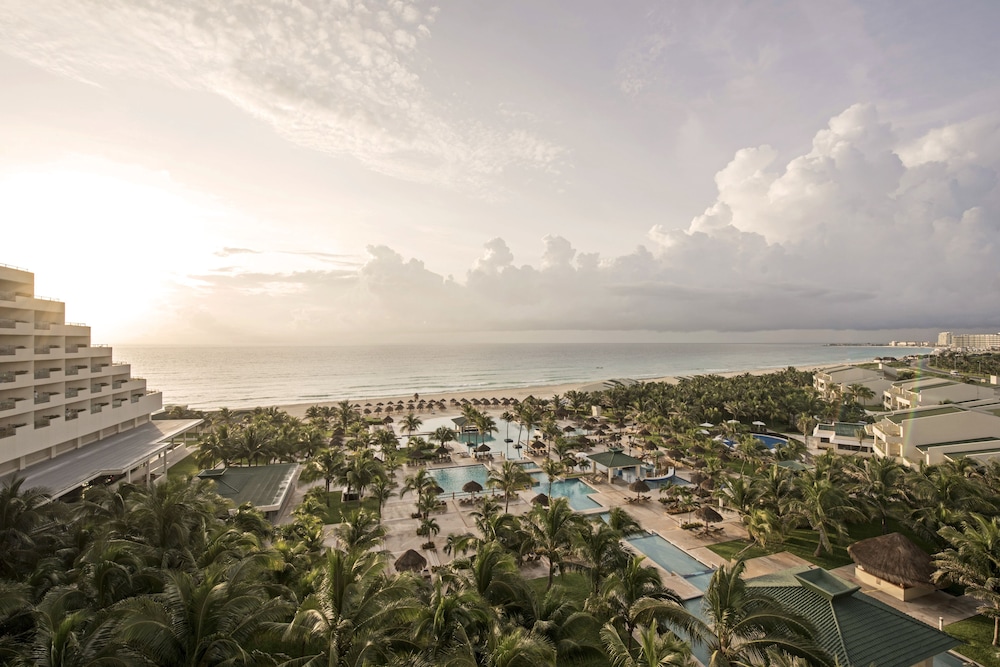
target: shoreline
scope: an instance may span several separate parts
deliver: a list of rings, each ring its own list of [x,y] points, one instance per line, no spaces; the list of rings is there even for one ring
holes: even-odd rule
[[[420,399],[442,401],[450,405],[443,411],[433,410],[425,411],[429,414],[443,414],[455,409],[450,404],[451,399],[457,400],[479,398],[497,399],[508,398],[522,401],[529,395],[539,399],[549,399],[555,394],[562,395],[569,391],[578,391],[583,387],[600,384],[611,380],[599,380],[557,384],[510,387],[485,388],[473,391],[467,390],[424,393],[419,394]],[[332,407],[342,402],[341,400],[302,403],[280,404],[274,406],[294,417],[303,419],[307,410],[313,406]],[[714,373],[700,373],[695,375],[717,375],[723,377],[733,377],[746,374],[755,375],[762,375],[783,370],[788,366],[781,366]],[[383,403],[412,400],[414,394],[351,398],[350,404]],[[677,383],[682,376],[661,376],[637,381],[644,383]],[[835,363],[796,367],[797,370],[810,372],[839,365]],[[497,406],[490,406],[485,410],[499,412],[509,408]]]

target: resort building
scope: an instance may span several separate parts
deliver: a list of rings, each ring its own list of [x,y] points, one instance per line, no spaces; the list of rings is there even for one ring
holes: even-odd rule
[[[45,486],[56,496],[91,479],[106,475],[129,475],[140,466],[148,477],[151,463],[165,454],[164,441],[194,425],[188,422],[150,423],[150,414],[162,408],[161,394],[147,389],[145,380],[131,377],[130,365],[113,361],[110,347],[92,344],[89,326],[65,322],[65,303],[34,295],[34,275],[27,271],[0,264],[0,476],[15,474],[26,478],[28,485]]]
[[[892,384],[891,380],[886,379],[885,374],[881,371],[849,365],[843,365],[817,371],[814,377],[814,387],[824,399],[831,400],[835,395],[844,398],[851,395],[851,385],[860,385],[866,387],[875,395],[871,398],[858,397],[860,403],[865,406],[879,405],[883,394]]]
[[[866,429],[868,425],[862,422],[834,422],[817,424],[812,435],[817,441],[816,446],[821,449],[835,449],[838,453],[864,456],[871,456],[873,452],[873,439]]]
[[[958,640],[861,592],[860,587],[851,584],[820,568],[796,568],[747,580],[747,586],[759,589],[807,618],[815,629],[814,640],[843,667],[932,667],[935,658],[960,644]]]
[[[979,334],[953,334],[951,337],[951,347],[969,350],[988,350],[1000,348],[1000,333],[983,333]]]
[[[925,377],[919,379],[900,381],[892,384],[883,394],[883,405],[886,410],[900,410],[917,407],[939,405],[949,403],[959,404],[979,400],[996,398],[995,389],[991,387],[967,384],[944,378]]]
[[[873,450],[876,455],[894,457],[906,466],[918,465],[922,462],[928,465],[967,456],[982,460],[1000,455],[1000,416],[989,410],[977,409],[985,406],[981,405],[974,409],[957,405],[940,405],[920,407],[886,414],[877,422],[867,427],[874,439]]]

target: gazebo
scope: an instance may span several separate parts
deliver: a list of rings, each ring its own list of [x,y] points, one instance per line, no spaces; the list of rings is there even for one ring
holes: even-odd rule
[[[859,541],[849,546],[847,550],[855,565],[855,575],[862,583],[872,586],[904,602],[932,593],[936,588],[931,579],[932,574],[935,570],[930,556],[902,534],[896,532]]]
[[[596,470],[607,471],[607,478],[610,483],[615,476],[623,476],[622,470],[632,469],[630,476],[633,480],[639,479],[639,472],[644,463],[639,459],[623,453],[621,449],[616,448],[612,448],[607,451],[588,455],[587,458],[591,460]]]
[[[405,571],[420,571],[426,566],[427,562],[423,555],[412,549],[408,549],[394,563],[396,570],[400,572]]]

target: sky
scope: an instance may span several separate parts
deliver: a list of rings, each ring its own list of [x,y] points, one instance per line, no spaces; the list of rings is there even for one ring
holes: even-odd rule
[[[704,1],[595,2],[579,0],[431,3],[328,0],[0,0],[0,262],[35,272],[37,293],[67,302],[67,319],[91,324],[95,341],[119,344],[335,344],[473,341],[855,341],[932,338],[937,331],[1000,331],[1000,39],[1000,2]]]

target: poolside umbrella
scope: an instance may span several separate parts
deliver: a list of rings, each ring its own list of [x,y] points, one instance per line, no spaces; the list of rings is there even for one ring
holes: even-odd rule
[[[637,432],[637,435],[644,437],[651,435],[650,431],[646,428],[645,427],[643,428]]]
[[[698,425],[702,427],[703,428],[713,428],[714,424],[707,422],[705,422]]]
[[[531,499],[532,504],[537,504],[548,507],[549,505],[549,498],[545,493],[540,493]]]
[[[436,483],[432,489],[436,495],[440,495],[440,494],[444,493],[444,488],[437,484]]]
[[[444,456],[450,454],[450,450],[442,444],[434,452],[439,456]]]
[[[708,524],[714,523],[722,521],[723,517],[714,509],[708,506],[702,506],[694,512],[694,517],[704,521],[707,529]]]
[[[476,448],[476,451],[482,453],[487,453],[491,451],[491,447],[487,444],[483,443]]]
[[[671,458],[675,460],[679,460],[684,457],[684,453],[681,449],[677,448],[671,448],[667,453]]]
[[[483,486],[475,480],[470,480],[463,485],[462,489],[464,492],[473,494],[483,491]]]
[[[764,426],[766,426],[767,425],[763,422],[758,420],[759,421],[754,421],[750,424],[755,427],[762,430]]]
[[[519,442],[515,444],[514,447],[517,450],[521,450],[523,447]]]
[[[701,429],[697,432],[701,435],[703,435],[707,436],[710,434],[707,430],[703,429]]]
[[[729,419],[731,420],[727,420],[726,423],[731,424],[738,424],[740,423],[739,420],[735,419]]]
[[[391,424],[395,421],[394,420],[391,416],[386,416],[383,420],[383,424]]]
[[[650,491],[650,487],[648,485],[645,481],[640,479],[630,484],[628,488],[632,491],[636,492],[637,496],[636,499],[638,500],[641,493],[647,493]]]
[[[641,446],[648,451],[652,451],[657,449],[657,445],[655,443],[647,441]]]
[[[427,563],[426,559],[419,553],[412,549],[409,549],[396,560],[394,565],[397,571],[418,571],[424,568]]]
[[[690,448],[691,453],[699,455],[703,454],[707,451],[703,446],[699,445],[695,445]]]

